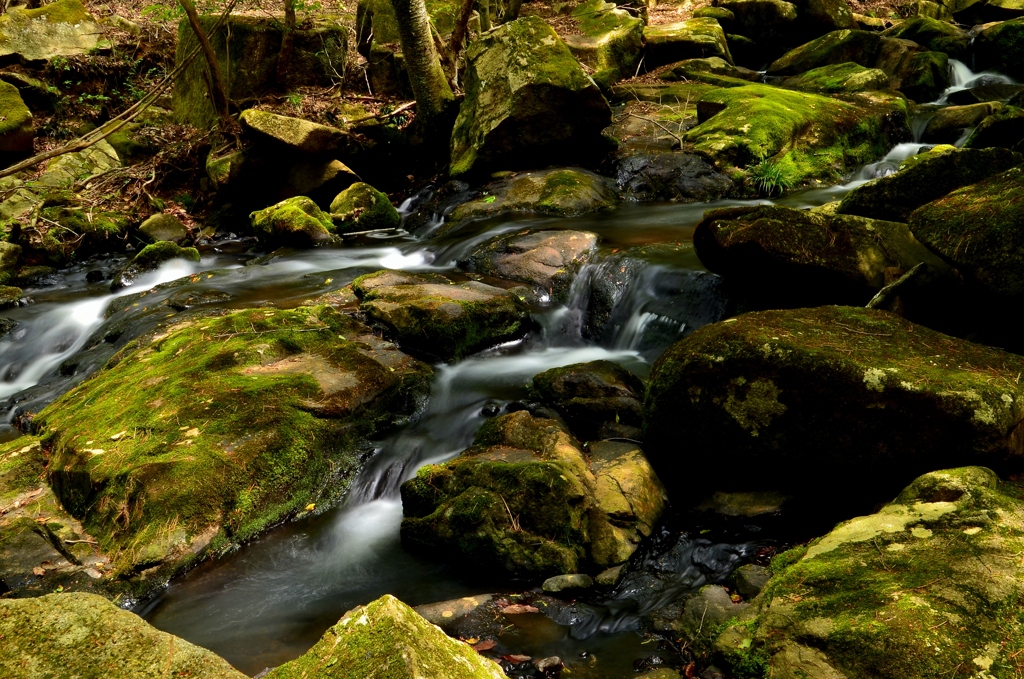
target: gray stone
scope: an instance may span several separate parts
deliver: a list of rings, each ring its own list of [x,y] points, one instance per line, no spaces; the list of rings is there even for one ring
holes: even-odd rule
[[[144,220],[138,230],[152,242],[168,241],[180,244],[188,238],[188,231],[178,218],[171,214],[165,213],[157,213]]]
[[[550,593],[558,593],[567,590],[575,590],[588,589],[594,585],[594,580],[590,576],[583,574],[564,574],[551,577],[545,580],[542,585],[543,591]]]
[[[764,588],[770,577],[766,568],[755,564],[747,564],[735,570],[735,575],[737,591],[746,599],[751,599],[757,596]]]

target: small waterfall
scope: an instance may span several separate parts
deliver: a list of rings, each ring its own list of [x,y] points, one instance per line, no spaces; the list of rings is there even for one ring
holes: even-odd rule
[[[954,59],[949,59],[951,71],[951,86],[945,90],[935,104],[945,105],[949,103],[949,97],[957,92],[985,85],[1000,84],[1015,84],[1014,80],[1004,75],[991,71],[976,73],[963,63]]]

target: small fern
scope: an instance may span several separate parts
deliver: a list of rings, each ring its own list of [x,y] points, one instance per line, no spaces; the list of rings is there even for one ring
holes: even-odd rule
[[[749,169],[749,175],[758,191],[763,195],[772,196],[777,192],[780,194],[793,187],[793,183],[780,166],[763,156],[758,163]]]

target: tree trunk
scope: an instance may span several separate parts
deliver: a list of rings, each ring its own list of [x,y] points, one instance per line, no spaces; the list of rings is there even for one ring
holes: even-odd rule
[[[429,20],[424,0],[392,0],[398,26],[400,40],[414,96],[417,102],[417,118],[421,118],[424,131],[428,134],[444,134],[448,121],[450,107],[455,98],[440,63],[434,43]]]
[[[186,14],[190,25],[196,37],[205,56],[208,65],[210,78],[209,82],[213,104],[221,120],[222,129],[226,132],[234,128],[234,124],[230,117],[229,108],[229,101],[225,91],[219,65],[214,51],[206,33],[200,24],[198,15],[192,0],[178,0]]]
[[[284,11],[285,23],[281,46],[279,54],[276,76],[276,80],[279,86],[283,87],[286,83],[292,55],[294,47],[294,34],[296,26],[296,22],[295,5],[294,0],[284,0]]]

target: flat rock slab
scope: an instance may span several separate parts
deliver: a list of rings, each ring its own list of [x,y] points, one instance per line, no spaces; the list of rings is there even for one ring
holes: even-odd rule
[[[47,61],[57,56],[68,57],[86,54],[98,47],[102,40],[102,29],[79,0],[58,0],[37,9],[12,8],[0,20],[0,63],[15,61],[23,63],[30,62]]]

